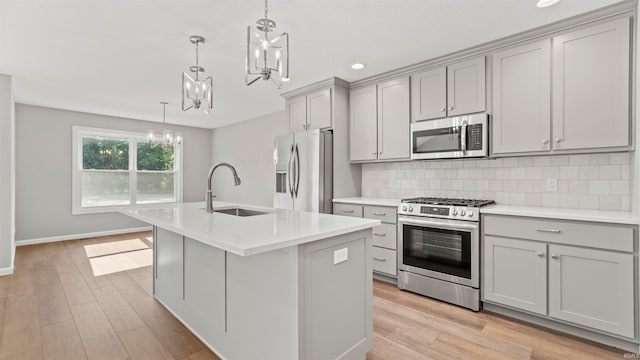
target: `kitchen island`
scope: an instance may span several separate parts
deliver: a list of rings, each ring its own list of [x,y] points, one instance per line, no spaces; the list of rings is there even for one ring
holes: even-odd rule
[[[206,213],[203,203],[187,203],[121,210],[124,214],[153,225],[154,243],[154,296],[187,327],[219,356],[226,360],[291,359],[364,359],[372,346],[372,229],[381,221],[314,213],[263,208],[219,202],[214,202],[214,213]]]

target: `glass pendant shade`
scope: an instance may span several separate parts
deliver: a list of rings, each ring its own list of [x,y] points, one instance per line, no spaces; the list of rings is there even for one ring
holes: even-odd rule
[[[268,18],[267,2],[265,0],[265,14],[264,18],[258,19],[254,28],[248,25],[247,32],[247,43],[245,69],[246,71],[245,81],[248,86],[260,79],[267,81],[271,79],[280,89],[283,82],[289,80],[289,34],[285,32],[275,36],[276,22]]]
[[[207,114],[213,109],[213,80],[211,76],[204,78],[204,73],[205,69],[199,65],[199,45],[204,44],[205,40],[202,36],[194,35],[189,38],[196,47],[196,64],[189,67],[189,71],[193,73],[193,77],[186,72],[182,72],[182,110],[186,111],[194,108],[198,110],[201,109]]]

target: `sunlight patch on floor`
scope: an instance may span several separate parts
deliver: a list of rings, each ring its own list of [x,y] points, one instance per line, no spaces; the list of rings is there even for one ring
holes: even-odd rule
[[[149,247],[142,241],[138,239],[134,239],[130,240],[125,240],[110,242],[95,244],[85,245],[84,248],[88,258],[91,258],[121,253],[145,249],[149,249]]]
[[[153,252],[150,248],[144,250],[132,251],[96,257],[89,259],[92,270],[95,277],[113,273],[135,269],[152,265],[153,259]]]

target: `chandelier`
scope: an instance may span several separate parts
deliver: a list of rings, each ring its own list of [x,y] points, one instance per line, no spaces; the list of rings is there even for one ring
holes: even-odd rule
[[[250,25],[247,29],[247,38],[246,61],[245,65],[246,71],[245,81],[247,85],[251,85],[260,79],[267,81],[271,79],[280,89],[282,86],[282,82],[289,81],[289,34],[285,32],[271,39],[269,33],[275,31],[276,27],[276,22],[268,18],[268,7],[267,0],[265,0],[264,13],[264,18],[256,20],[256,30],[252,30]]]
[[[213,86],[212,77],[210,76],[202,80],[199,78],[204,77],[205,69],[199,65],[199,45],[204,44],[205,40],[202,36],[194,35],[188,39],[196,46],[196,64],[189,67],[189,71],[195,74],[195,80],[184,71],[182,75],[182,110],[186,111],[192,108],[198,109],[202,108],[207,115],[213,108]]]
[[[174,135],[171,130],[166,130],[166,108],[167,102],[161,102],[163,109],[163,118],[162,135],[158,135],[155,134],[154,130],[149,130],[147,133],[147,140],[150,146],[155,146],[159,144],[164,148],[180,145],[182,142],[182,137],[181,133],[177,132]]]

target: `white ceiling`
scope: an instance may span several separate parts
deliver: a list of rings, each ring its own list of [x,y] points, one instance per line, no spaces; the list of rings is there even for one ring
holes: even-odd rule
[[[611,4],[621,0],[564,0],[550,8],[538,9],[535,0],[270,0],[270,17],[278,23],[278,31],[290,32],[291,81],[278,90],[273,84],[261,81],[248,88],[244,83],[244,44],[247,26],[263,15],[263,2],[259,0],[38,0],[0,0],[0,73],[13,75],[16,102],[153,121],[162,121],[160,101],[169,101],[166,122],[211,128],[285,109],[279,93],[334,76],[352,81],[456,51]],[[201,49],[201,64],[214,79],[214,112],[208,115],[192,111],[180,112],[180,91],[181,73],[194,63],[194,47],[187,39],[192,34],[203,35],[207,40]],[[365,70],[355,71],[349,67],[354,61],[368,64]]]

